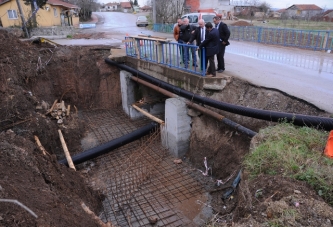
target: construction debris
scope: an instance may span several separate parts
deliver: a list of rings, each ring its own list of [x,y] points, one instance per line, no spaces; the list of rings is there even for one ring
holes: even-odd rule
[[[182,160],[180,159],[175,159],[173,162],[176,164],[181,164],[182,162]]]
[[[53,119],[56,119],[58,124],[62,124],[64,123],[64,119],[70,115],[70,105],[66,108],[64,101],[62,101],[58,103],[58,100],[55,100],[52,106],[47,112],[45,115],[50,114]]]

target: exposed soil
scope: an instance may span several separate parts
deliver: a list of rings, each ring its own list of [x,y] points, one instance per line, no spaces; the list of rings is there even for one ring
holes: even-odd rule
[[[80,142],[86,131],[85,123],[78,118],[79,110],[111,108],[120,105],[121,101],[120,83],[117,69],[105,64],[104,59],[111,52],[92,47],[54,47],[45,43],[37,44],[22,42],[4,30],[0,31],[0,198],[17,200],[25,205],[38,215],[37,219],[16,204],[0,202],[0,226],[99,226],[81,208],[80,203],[83,202],[98,215],[101,208],[100,203],[103,196],[86,185],[84,179],[79,173],[58,164],[57,160],[64,158],[57,130],[61,128],[71,154],[81,152]],[[268,226],[277,223],[281,226],[332,226],[333,209],[321,200],[311,188],[304,184],[281,177],[262,176],[249,182],[244,173],[241,183],[229,199],[221,201],[225,185],[229,186],[235,177],[222,186],[215,186],[215,180],[220,178],[224,181],[241,168],[242,157],[248,152],[251,140],[247,137],[222,124],[203,115],[192,117],[192,129],[190,149],[186,158],[197,168],[204,170],[203,158],[207,158],[208,165],[212,170],[213,178],[203,176],[197,177],[212,194],[212,208],[222,215],[219,219],[220,225],[255,226]],[[235,104],[270,110],[321,116],[328,116],[328,114],[303,101],[274,90],[257,87],[236,79],[231,79],[223,93],[212,93],[202,90],[201,95]],[[56,99],[65,101],[66,105],[71,105],[71,113],[62,125],[48,115],[44,115]],[[228,118],[255,131],[274,123],[262,121],[218,111]],[[50,155],[43,155],[34,140],[34,135],[38,136],[42,144]],[[260,188],[260,196],[255,196]],[[42,109],[35,108],[42,105]],[[289,209],[289,213],[283,212]]]
[[[246,21],[237,21],[237,22],[230,24],[233,26],[253,26],[253,24],[249,23]]]
[[[89,108],[109,108],[120,103],[119,77],[110,75],[110,67],[106,67],[103,63],[105,57],[109,55],[109,50],[95,50],[93,46],[88,48],[60,47],[55,48],[49,44],[22,42],[5,30],[0,29],[0,126],[0,199],[10,199],[17,200],[33,211],[39,218],[35,218],[16,204],[5,202],[0,202],[0,226],[99,226],[81,207],[81,202],[85,203],[94,213],[99,214],[101,207],[100,202],[104,196],[86,186],[84,179],[79,173],[58,164],[56,160],[64,158],[57,130],[61,129],[69,150],[73,154],[81,152],[80,141],[85,132],[86,126],[78,117],[77,110]],[[56,99],[65,101],[65,105],[71,105],[71,115],[65,119],[63,124],[59,124],[48,115],[44,115]],[[49,154],[43,155],[40,149],[35,144],[34,135],[38,136],[42,144]],[[37,105],[43,107],[37,109]]]

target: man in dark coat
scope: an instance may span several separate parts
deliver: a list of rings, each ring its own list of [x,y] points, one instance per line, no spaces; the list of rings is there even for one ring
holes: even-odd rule
[[[215,16],[213,19],[215,26],[218,29],[219,33],[220,40],[219,45],[219,52],[217,55],[218,66],[217,70],[220,74],[221,73],[225,70],[225,65],[224,58],[225,50],[226,46],[230,44],[228,40],[230,36],[230,32],[226,24],[222,22],[219,16]]]
[[[184,18],[183,21],[183,23],[180,28],[180,33],[179,37],[180,43],[189,44],[189,45],[193,45],[193,43],[189,43],[190,39],[192,35],[192,31],[196,28],[195,27],[189,24],[189,20],[188,18]],[[191,49],[192,56],[193,62],[192,61],[193,66],[197,67],[196,48],[194,47],[190,47],[187,45],[186,44],[183,48],[184,60],[184,67],[187,68],[188,68],[189,58],[189,49]]]
[[[199,45],[199,49],[201,49],[205,48],[204,50],[206,58],[205,61],[205,66],[209,60],[209,65],[207,69],[207,75],[212,74],[213,77],[217,76],[216,75],[216,71],[214,59],[214,54],[218,54],[219,48],[219,39],[220,39],[218,30],[215,27],[214,29],[212,23],[209,22],[205,25],[207,33],[204,41]]]
[[[196,40],[196,45],[199,46],[205,39],[206,34],[205,21],[202,19],[201,18],[198,22],[198,28],[197,26],[193,32],[192,30],[192,35],[190,40],[189,43],[193,43],[194,40]],[[204,58],[203,53],[200,48],[198,53],[200,60],[200,65],[201,71],[203,70],[203,66],[205,57]],[[205,68],[207,68],[207,65],[205,65]]]

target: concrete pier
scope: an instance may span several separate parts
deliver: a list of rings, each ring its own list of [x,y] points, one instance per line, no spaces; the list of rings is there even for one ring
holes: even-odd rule
[[[120,73],[121,92],[122,98],[122,105],[123,109],[128,116],[132,119],[143,117],[144,115],[132,107],[132,104],[136,102],[141,98],[139,88],[141,88],[141,90],[148,89],[132,80],[129,78],[133,75],[132,74],[126,71],[122,70]],[[153,115],[156,115],[164,113],[164,109],[165,107],[164,103],[142,103],[139,107],[145,111]],[[144,91],[143,91],[142,93],[149,93]]]
[[[162,143],[175,157],[182,158],[188,150],[189,148],[191,128],[190,124],[191,122],[191,117],[187,113],[187,107],[183,99],[179,98],[170,98],[166,100],[165,107],[165,126],[162,132]]]

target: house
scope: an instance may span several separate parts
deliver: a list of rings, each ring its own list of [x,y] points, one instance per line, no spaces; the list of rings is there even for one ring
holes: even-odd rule
[[[152,7],[150,6],[144,5],[146,6],[144,6],[140,8],[142,12],[152,12]]]
[[[311,18],[311,20],[320,21],[333,22],[333,10],[325,10],[327,11],[322,12],[324,13],[318,14],[315,16]]]
[[[324,12],[323,15],[323,21],[332,22],[333,22],[333,10],[328,10]]]
[[[138,6],[134,6],[133,4],[133,9],[135,13],[137,13],[141,12],[141,8]]]
[[[131,4],[129,3],[131,2],[120,2],[120,7],[123,11],[124,12],[131,12],[132,8]]]
[[[323,9],[314,4],[295,4],[286,9],[286,14],[288,18],[305,18],[309,19],[314,16],[321,13]]]
[[[106,11],[116,11],[120,8],[120,4],[115,2],[111,3],[104,4],[106,5],[104,6]]]
[[[254,17],[254,16],[256,12],[260,12],[260,11],[259,7],[248,5],[236,5],[238,6],[234,6],[234,15],[237,16],[250,16]]]
[[[281,18],[282,13],[277,11],[272,11],[269,15],[270,17],[275,18]]]
[[[220,15],[222,15],[222,18],[227,18],[229,14],[230,15],[234,13],[234,7],[230,4],[230,0],[185,0],[185,7],[186,13],[201,12],[214,12]]]
[[[74,26],[79,25],[79,18],[78,13],[79,7],[75,5],[59,0],[48,0],[43,9],[39,9],[36,14],[36,18],[38,27],[61,26]],[[22,27],[22,23],[17,4],[15,0],[0,0],[0,7],[1,23],[3,27]],[[31,13],[31,9],[30,5],[25,5],[23,0],[19,0],[25,20],[26,22],[30,17]]]

